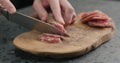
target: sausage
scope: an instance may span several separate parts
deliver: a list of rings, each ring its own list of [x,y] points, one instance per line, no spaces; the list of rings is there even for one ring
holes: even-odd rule
[[[38,38],[41,42],[42,41],[50,43],[57,43],[61,42],[62,39],[60,35],[51,34],[47,33],[44,33],[40,35],[39,34]]]
[[[94,22],[90,21],[89,23],[88,21],[89,26],[98,27],[103,27],[108,28],[113,27],[112,21],[107,22],[103,21]]]
[[[46,33],[44,33],[40,35],[39,34],[38,38],[41,42],[42,41],[50,43],[58,43],[62,41],[62,37],[59,35]],[[52,14],[49,14],[48,18],[46,22],[50,24],[57,29],[62,32],[65,32],[66,34],[66,31],[63,25],[62,25],[54,20]]]
[[[86,24],[90,26],[97,27],[113,27],[112,20],[109,16],[102,12],[97,10],[98,11],[85,12],[84,12],[80,14],[81,20],[81,22]]]

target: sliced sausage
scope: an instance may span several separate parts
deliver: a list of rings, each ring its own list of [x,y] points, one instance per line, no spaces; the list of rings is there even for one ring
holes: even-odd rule
[[[112,20],[109,16],[104,13],[100,11],[93,11],[91,12],[84,12],[80,14],[81,18],[81,22],[89,25],[89,26],[100,27],[113,27]]]
[[[103,27],[108,28],[113,27],[112,21],[107,22],[103,21],[94,22],[90,21],[89,23],[88,21],[89,26],[98,27]]]
[[[45,42],[52,43],[56,43],[61,42],[61,36],[59,35],[52,34],[46,33],[42,33],[44,34],[39,35],[38,39]]]

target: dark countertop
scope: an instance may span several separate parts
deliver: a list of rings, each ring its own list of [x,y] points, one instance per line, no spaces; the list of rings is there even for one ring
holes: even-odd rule
[[[2,16],[0,16],[0,63],[120,63],[120,32],[119,33],[120,29],[120,2],[119,0],[111,1],[106,1],[108,0],[104,1],[90,0],[70,0],[70,1],[75,8],[77,13],[84,11],[88,11],[97,9],[102,11],[106,13],[107,14],[112,17],[116,24],[116,32],[114,37],[109,41],[105,43],[96,49],[92,51],[87,54],[76,58],[60,60],[57,60],[42,58],[28,54],[27,54],[24,52],[17,49],[12,43],[12,41],[17,35],[26,31],[28,31],[27,29],[23,27],[13,23],[7,20]],[[32,12],[31,7],[26,7],[28,8],[21,9],[20,12],[27,14],[30,14]]]

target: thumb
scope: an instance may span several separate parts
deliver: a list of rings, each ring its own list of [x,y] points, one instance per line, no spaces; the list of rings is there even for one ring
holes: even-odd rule
[[[10,13],[12,13],[16,12],[16,8],[14,6],[10,1],[11,0],[0,0],[0,4]]]

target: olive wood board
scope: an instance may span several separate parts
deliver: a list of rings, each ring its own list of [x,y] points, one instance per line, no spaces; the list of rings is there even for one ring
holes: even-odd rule
[[[13,44],[18,48],[22,50],[36,55],[48,57],[55,58],[69,58],[79,56],[87,53],[92,50],[96,48],[105,42],[106,42],[111,39],[114,34],[115,29],[114,27],[112,28],[103,28],[91,27],[85,24],[81,23],[80,18],[80,16],[77,16],[75,20],[77,21],[75,23],[71,25],[66,28],[67,32],[70,36],[71,37],[64,37],[64,40],[62,42],[58,43],[53,43],[43,42],[39,40],[38,39],[38,35],[42,34],[41,33],[37,31],[33,30],[28,32],[23,33],[19,35],[14,39]]]

